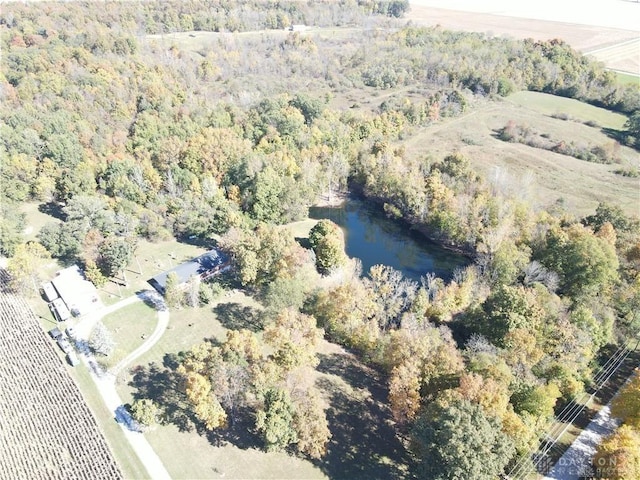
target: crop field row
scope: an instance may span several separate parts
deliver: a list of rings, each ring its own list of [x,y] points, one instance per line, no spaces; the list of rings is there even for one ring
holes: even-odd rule
[[[632,40],[620,43],[604,48],[589,52],[588,53],[611,68],[632,73],[636,75],[640,74],[640,39],[637,38]]]
[[[35,315],[24,299],[7,291],[8,276],[4,270],[0,270],[0,376],[0,474],[0,478],[15,479],[115,479],[123,478],[120,469],[78,387],[68,372],[56,350],[56,346],[42,330]]]

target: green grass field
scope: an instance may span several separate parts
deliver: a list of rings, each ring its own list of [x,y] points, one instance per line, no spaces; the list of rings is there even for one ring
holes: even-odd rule
[[[508,96],[507,101],[520,106],[528,108],[536,112],[546,115],[566,114],[571,118],[581,122],[585,122],[589,121],[594,122],[601,127],[621,130],[627,119],[625,115],[594,106],[577,100],[552,95],[538,92],[525,91],[521,91]]]
[[[616,74],[616,79],[619,84],[623,85],[632,84],[639,85],[640,83],[640,76],[630,74],[621,72],[615,72]]]
[[[26,241],[37,240],[37,235],[43,226],[49,223],[60,223],[60,220],[51,215],[40,210],[41,203],[35,202],[30,202],[21,204],[21,211],[26,215],[26,219],[24,233],[24,237]]]
[[[618,145],[598,127],[586,126],[583,121],[593,120],[611,128],[620,128],[624,121],[624,116],[568,99],[529,92],[521,92],[501,102],[480,103],[459,117],[445,119],[440,122],[416,131],[412,137],[398,144],[405,147],[407,155],[420,158],[429,157],[438,160],[455,151],[459,151],[469,159],[473,167],[487,178],[495,177],[497,173],[512,194],[538,208],[550,208],[559,203],[570,213],[579,216],[592,214],[600,201],[618,205],[628,214],[639,216],[638,203],[639,180],[618,175],[613,172],[621,168],[639,168],[640,154],[631,148]],[[593,163],[526,145],[504,142],[496,138],[496,132],[510,121],[528,126],[541,134],[548,134],[554,139],[586,146],[605,146],[617,150],[619,163],[610,165]],[[559,112],[566,113],[580,121],[566,121],[550,116]]]
[[[100,358],[100,361],[107,369],[112,367],[145,342],[145,339],[154,331],[157,321],[157,314],[156,310],[142,302],[138,302],[118,310],[111,314],[103,317],[102,322],[112,334],[115,342],[115,347],[113,353],[107,357]]]
[[[311,229],[317,224],[318,220],[312,219],[306,219],[290,223],[286,225],[282,226],[282,228],[287,228],[295,238],[307,238]]]
[[[173,479],[292,479],[316,479],[327,478],[320,469],[310,462],[284,453],[267,453],[253,447],[241,447],[231,444],[214,445],[207,437],[193,432],[180,432],[176,426],[171,425],[157,428],[144,434],[158,455],[165,461],[165,466]]]

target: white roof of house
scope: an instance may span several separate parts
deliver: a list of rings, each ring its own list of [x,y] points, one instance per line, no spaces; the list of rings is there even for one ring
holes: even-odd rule
[[[83,315],[101,308],[102,304],[99,298],[97,290],[93,284],[85,279],[79,267],[75,265],[58,271],[52,282],[54,287],[69,309],[75,315]]]

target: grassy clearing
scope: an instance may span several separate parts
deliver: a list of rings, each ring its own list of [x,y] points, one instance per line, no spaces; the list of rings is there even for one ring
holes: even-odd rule
[[[170,313],[170,323],[167,331],[157,344],[136,362],[142,365],[153,362],[161,362],[165,354],[175,354],[188,349],[206,339],[224,340],[227,329],[250,328],[250,318],[256,315],[262,307],[252,298],[240,292],[224,294],[214,304],[198,308],[172,309]]]
[[[290,33],[288,30],[281,29],[279,30],[266,30],[230,33],[231,32],[210,32],[202,31],[176,32],[165,34],[154,34],[145,36],[150,41],[168,47],[175,46],[182,50],[197,52],[205,49],[218,47],[219,42],[236,42],[244,40],[254,40],[267,37],[284,38]]]
[[[636,85],[640,84],[640,76],[630,74],[622,72],[615,72],[618,84],[622,85],[626,85],[630,84],[632,85]]]
[[[300,239],[307,239],[309,235],[310,230],[318,223],[318,220],[308,218],[300,221],[292,222],[282,227],[288,229],[295,238]]]
[[[107,357],[101,358],[101,362],[107,369],[114,366],[121,360],[137,348],[144,343],[145,339],[154,331],[157,321],[157,313],[154,309],[142,302],[137,302],[104,317],[102,321],[107,328],[112,333],[115,343],[115,347],[113,353]]]
[[[25,241],[33,241],[37,240],[37,235],[43,226],[49,223],[60,223],[60,220],[46,212],[41,210],[41,204],[37,202],[30,202],[21,204],[21,211],[26,215],[24,233],[24,237]]]
[[[207,437],[193,432],[180,432],[176,426],[170,425],[157,428],[145,434],[148,440],[158,454],[163,459],[171,477],[175,479],[216,479],[220,478],[235,479],[316,479],[327,478],[320,469],[308,461],[281,453],[266,453],[252,447],[244,448],[230,444],[213,445]]]
[[[506,189],[535,207],[550,208],[558,204],[571,213],[581,216],[593,213],[598,203],[602,201],[618,205],[631,215],[638,215],[638,180],[613,173],[616,169],[640,166],[640,153],[623,145],[618,148],[619,164],[606,165],[588,162],[556,153],[519,144],[503,142],[496,137],[496,132],[510,121],[520,125],[527,125],[538,132],[549,134],[555,139],[573,142],[578,145],[613,145],[614,141],[598,128],[590,127],[582,123],[557,119],[550,116],[555,111],[546,103],[549,113],[543,113],[531,107],[518,105],[510,97],[506,102],[481,104],[459,117],[444,120],[440,123],[418,130],[411,138],[403,142],[407,155],[420,158],[425,157],[440,159],[454,151],[458,151],[470,159],[473,167],[490,179],[499,171]],[[524,92],[529,101],[536,97],[548,103],[550,98],[562,103],[565,99],[538,94],[528,97],[528,92]],[[592,106],[582,104],[586,111],[592,111]]]
[[[566,98],[538,92],[525,91],[521,91],[507,97],[507,101],[517,105],[531,109],[536,112],[548,115],[566,114],[571,118],[581,122],[594,122],[601,127],[621,130],[627,119],[625,115],[594,106],[574,99]]]

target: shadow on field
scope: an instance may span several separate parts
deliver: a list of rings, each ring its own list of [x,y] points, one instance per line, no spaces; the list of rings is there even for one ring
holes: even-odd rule
[[[213,311],[217,316],[219,321],[225,328],[233,330],[247,329],[253,332],[261,331],[264,327],[262,319],[261,313],[258,309],[240,304],[235,302],[221,303],[213,307]]]
[[[353,356],[340,354],[320,355],[318,371],[327,375],[318,381],[318,386],[329,394],[330,406],[326,412],[333,438],[329,443],[326,456],[316,463],[331,479],[407,479],[414,478],[406,469],[410,470],[411,460],[396,434],[389,409],[385,405],[388,392],[376,372],[362,365]]]
[[[232,414],[229,413],[227,419],[228,423],[227,428],[223,428],[210,431],[199,431],[200,435],[205,435],[210,443],[215,446],[220,446],[228,443],[244,450],[251,448],[261,450],[264,448],[264,444],[260,437],[255,432],[255,423],[253,411],[246,407],[239,408]]]
[[[147,366],[139,366],[132,370],[133,377],[129,385],[135,388],[134,399],[151,399],[158,406],[162,423],[171,423],[177,426],[180,431],[191,432],[195,431],[198,435],[205,436],[212,445],[219,446],[225,443],[229,443],[241,449],[262,448],[261,438],[254,434],[254,420],[251,411],[246,407],[240,407],[227,412],[228,428],[221,428],[210,431],[205,430],[203,423],[198,420],[193,413],[193,407],[189,405],[186,395],[180,389],[180,385],[183,379],[176,370],[180,363],[181,359],[180,355],[172,354],[166,354],[163,359],[163,365],[152,363]]]
[[[61,205],[54,202],[48,202],[50,203],[44,203],[39,205],[38,210],[42,213],[46,214],[55,218],[63,221],[66,219],[66,215],[63,210]]]
[[[134,399],[152,399],[159,408],[164,421],[175,424],[181,431],[193,431],[197,422],[187,407],[187,399],[179,389],[181,378],[174,370],[176,360],[169,355],[165,355],[163,366],[153,363],[145,367],[141,366],[133,368],[133,377],[129,385],[135,388]]]

